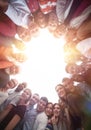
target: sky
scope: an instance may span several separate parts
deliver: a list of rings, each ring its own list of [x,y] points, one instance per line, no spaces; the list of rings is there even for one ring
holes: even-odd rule
[[[38,37],[34,38],[29,42],[25,45],[27,45],[26,55],[27,53],[28,59],[28,60],[22,64],[21,68],[21,72],[20,74],[16,76],[19,81],[20,82],[25,81],[28,83],[28,87],[32,90],[32,93],[37,93],[41,96],[45,96],[47,97],[49,101],[54,102],[52,103],[58,102],[58,98],[57,94],[55,90],[55,86],[60,83],[61,83],[61,79],[66,76],[65,68],[64,57],[63,49],[64,41],[62,36],[60,39],[55,38],[46,30],[42,29],[40,34]]]

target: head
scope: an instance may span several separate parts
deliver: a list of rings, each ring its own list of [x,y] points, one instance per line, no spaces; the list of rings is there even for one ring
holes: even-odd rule
[[[15,38],[12,38],[12,42],[14,46],[17,50],[24,51],[26,48],[26,46],[24,42],[23,41],[16,38],[17,36],[16,34]]]
[[[53,11],[49,13],[48,28],[48,29],[50,32],[54,32],[56,29],[58,25],[58,19],[56,13],[56,11]]]
[[[39,27],[41,28],[45,28],[47,25],[48,18],[48,14],[43,14],[40,9],[36,14],[35,16],[35,20]]]
[[[80,74],[84,73],[84,67],[80,65],[78,65],[75,63],[70,63],[66,65],[65,69],[67,73],[72,74]]]
[[[22,82],[21,84],[20,82],[15,90],[16,92],[20,92],[27,87],[27,83],[26,82]]]
[[[25,100],[25,102],[29,101],[29,99],[32,95],[31,89],[27,88],[25,89],[24,89],[21,95],[21,100]]]
[[[15,63],[13,64],[21,63],[25,62],[27,59],[27,55],[23,52],[17,52],[19,51],[15,52],[13,51],[12,55],[7,59],[11,60],[11,62]]]
[[[60,99],[64,99],[63,98],[65,99],[66,95],[66,90],[64,85],[60,84],[58,84],[55,88],[56,91]]]
[[[46,110],[45,109],[48,103],[48,99],[45,97],[41,97],[37,105],[37,110],[38,112],[42,112]]]
[[[55,103],[53,106],[53,114],[55,117],[59,117],[60,115],[61,108],[59,103]]]
[[[67,78],[69,77],[65,77],[64,79],[63,77],[62,84],[66,87],[64,88],[68,90],[73,88],[74,84],[74,82],[72,78],[71,77]]]
[[[18,26],[17,29],[17,33],[19,37],[22,41],[27,42],[31,40],[31,36],[30,31],[28,28],[23,28],[25,27]]]
[[[13,65],[7,68],[5,68],[5,72],[10,75],[14,75],[19,73],[20,69],[19,66]]]
[[[16,87],[18,83],[19,82],[15,79],[10,79],[12,80],[9,80],[5,87],[8,89],[12,89]]]
[[[70,64],[67,64],[65,68],[66,72],[72,74],[76,74],[77,72],[77,68],[78,70],[77,64],[73,63],[68,63]]]
[[[74,63],[75,61],[75,63],[82,60],[82,56],[80,52],[80,50],[79,52],[76,48],[77,42],[73,41],[69,41],[71,42],[65,42],[64,47],[64,54],[65,62],[68,63]]]
[[[53,103],[52,102],[48,102],[48,103],[45,110],[46,114],[48,117],[49,118],[52,116],[53,112]]]
[[[54,36],[58,38],[59,38],[63,35],[65,34],[66,30],[66,26],[63,24],[59,24],[54,32]]]
[[[39,34],[39,27],[34,20],[32,21],[30,21],[29,26],[29,30],[32,38],[33,37],[37,37]]]
[[[75,75],[72,75],[73,80],[77,82],[84,82],[85,81],[85,77],[83,75],[77,74],[73,74]]]
[[[69,42],[74,41],[76,38],[76,29],[70,29],[66,32],[65,37],[66,41]]]
[[[5,73],[4,69],[0,69],[0,88],[4,87],[6,85],[10,79],[10,75],[9,75],[6,73]]]
[[[36,93],[32,95],[29,102],[30,105],[34,105],[39,102],[39,94]]]

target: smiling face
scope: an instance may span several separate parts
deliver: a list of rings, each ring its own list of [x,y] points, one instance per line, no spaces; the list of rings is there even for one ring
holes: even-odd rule
[[[56,89],[57,95],[58,93],[59,98],[65,98],[66,96],[65,86],[64,86],[60,84],[58,85],[57,85],[55,89]]]
[[[33,105],[34,105],[39,102],[39,95],[37,94],[33,94],[30,99],[30,103],[28,104]]]
[[[18,83],[19,82],[15,79],[13,79],[9,80],[9,81],[6,85],[5,87],[8,89],[12,89],[15,88]]]
[[[21,96],[21,99],[26,101],[30,98],[32,94],[30,89],[26,88],[23,92]]]
[[[31,40],[31,34],[29,29],[27,28],[22,27],[18,26],[17,29],[17,33],[19,37],[20,38],[24,41],[27,42]]]
[[[39,112],[43,112],[45,109],[48,102],[47,99],[45,99],[41,98],[38,103],[37,108],[38,113]]]
[[[39,28],[37,24],[33,21],[29,23],[29,29],[31,37],[35,37],[39,35]]]
[[[53,109],[53,114],[55,117],[59,117],[61,109],[60,110],[60,105],[56,103],[55,102]]]
[[[53,112],[53,104],[52,103],[48,103],[45,111],[47,116],[49,117],[52,116]]]
[[[47,20],[48,16],[47,14],[44,14],[39,10],[36,15],[35,18],[36,23],[38,24],[40,28],[45,28],[47,25],[48,18]]]
[[[54,11],[49,14],[48,27],[48,29],[51,33],[52,31],[53,33],[54,29],[55,31],[58,25],[58,21],[56,13]]]

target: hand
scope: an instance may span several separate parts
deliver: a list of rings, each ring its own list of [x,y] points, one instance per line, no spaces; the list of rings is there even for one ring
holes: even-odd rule
[[[58,117],[54,117],[56,116],[54,115],[51,120],[54,125],[57,124],[58,120]]]

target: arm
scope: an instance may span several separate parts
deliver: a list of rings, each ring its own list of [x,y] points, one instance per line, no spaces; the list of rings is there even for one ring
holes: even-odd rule
[[[6,127],[5,130],[13,130],[17,124],[21,119],[21,117],[20,116],[16,114],[9,123]]]
[[[5,118],[13,107],[13,105],[8,105],[4,110],[0,112],[0,122]]]

